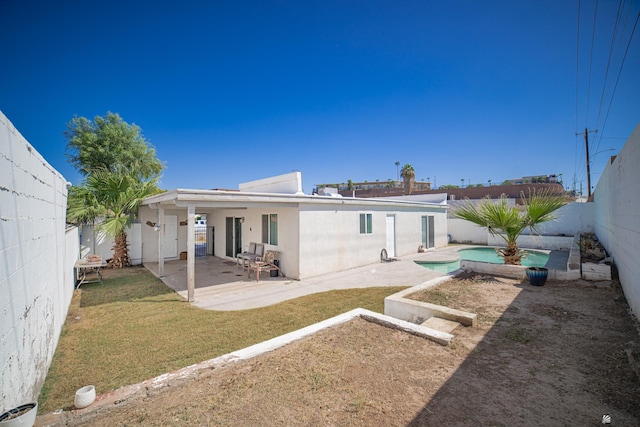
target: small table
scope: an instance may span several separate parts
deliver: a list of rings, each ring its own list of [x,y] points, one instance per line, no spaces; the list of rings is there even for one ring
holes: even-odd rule
[[[77,271],[77,277],[79,277],[79,280],[76,286],[77,290],[83,283],[90,283],[99,282],[104,286],[100,270],[108,264],[102,261],[98,261],[90,262],[85,259],[81,259],[76,261],[74,267]],[[95,278],[91,280],[86,276],[90,274],[95,274]]]

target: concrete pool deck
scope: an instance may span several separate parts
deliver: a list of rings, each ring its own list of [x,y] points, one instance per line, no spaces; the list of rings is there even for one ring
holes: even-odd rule
[[[457,251],[471,245],[456,245],[400,257],[398,261],[390,262],[381,262],[347,270],[300,280],[295,280],[284,277],[273,278],[261,276],[260,282],[247,278],[247,273],[237,269],[234,262],[214,257],[200,257],[196,259],[196,281],[194,306],[209,310],[228,311],[249,309],[267,306],[306,295],[340,289],[393,286],[414,286],[447,274],[434,271],[419,265],[415,262],[443,262],[456,260],[458,256]],[[160,279],[185,299],[187,298],[186,274],[186,261],[182,260],[165,261],[165,275]],[[547,268],[564,271],[567,267],[568,252],[551,251]],[[145,263],[146,267],[157,276],[158,263]]]

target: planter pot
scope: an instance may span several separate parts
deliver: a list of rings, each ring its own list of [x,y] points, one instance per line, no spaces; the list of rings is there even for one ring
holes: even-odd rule
[[[34,425],[37,413],[38,403],[36,402],[32,402],[17,407],[5,412],[0,415],[0,427],[14,427],[18,426],[23,427],[31,427]]]
[[[548,269],[541,267],[530,267],[526,269],[526,274],[529,280],[531,285],[536,286],[543,286],[547,280],[548,274]]]
[[[95,387],[93,385],[89,385],[81,388],[76,391],[74,402],[74,406],[78,409],[81,409],[89,406],[95,401],[96,395]]]

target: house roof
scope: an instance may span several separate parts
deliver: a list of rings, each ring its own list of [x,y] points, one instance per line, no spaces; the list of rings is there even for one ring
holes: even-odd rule
[[[407,200],[392,200],[377,198],[363,198],[339,197],[299,194],[292,194],[219,190],[176,189],[171,191],[148,197],[142,201],[142,205],[153,206],[157,204],[164,206],[186,207],[193,205],[202,208],[210,207],[215,208],[237,208],[241,209],[251,207],[296,207],[300,205],[310,205],[359,206],[363,208],[370,207],[426,207],[446,210],[448,205],[431,202]]]

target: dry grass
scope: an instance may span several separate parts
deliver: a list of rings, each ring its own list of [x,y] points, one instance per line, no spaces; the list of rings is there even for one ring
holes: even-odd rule
[[[93,384],[102,393],[246,347],[317,322],[357,307],[383,312],[384,297],[404,288],[394,287],[341,290],[312,295],[268,307],[242,311],[223,312],[209,311],[193,307],[143,268],[107,271],[104,287],[96,284],[86,286],[75,292],[57,349],[39,400],[39,412],[44,413],[72,406],[75,391],[84,385]],[[322,384],[322,377],[317,377],[318,384]]]

